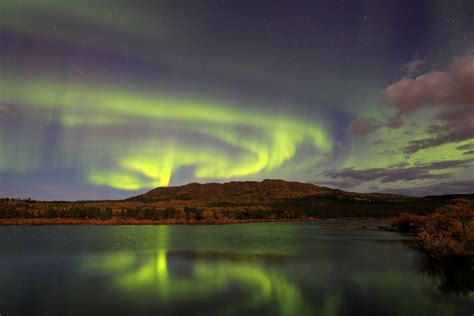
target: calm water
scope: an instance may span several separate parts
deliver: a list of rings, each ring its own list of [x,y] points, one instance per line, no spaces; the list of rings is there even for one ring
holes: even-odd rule
[[[402,244],[404,237],[396,233],[340,228],[331,223],[260,223],[256,224],[213,226],[80,226],[0,227],[0,312],[2,316],[17,315],[62,315],[66,314],[89,315],[185,314],[224,315],[472,315],[474,311],[474,295],[443,295],[438,288],[440,282],[421,272],[418,255]]]

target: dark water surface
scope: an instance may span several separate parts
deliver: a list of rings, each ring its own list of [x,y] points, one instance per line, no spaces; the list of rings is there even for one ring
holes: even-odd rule
[[[321,223],[267,223],[215,226],[76,226],[0,227],[0,312],[1,316],[20,315],[137,315],[141,314],[244,315],[472,315],[474,311],[474,294],[462,295],[444,295],[438,288],[440,282],[421,272],[418,254],[403,245],[404,237],[396,233],[339,227],[342,221]]]

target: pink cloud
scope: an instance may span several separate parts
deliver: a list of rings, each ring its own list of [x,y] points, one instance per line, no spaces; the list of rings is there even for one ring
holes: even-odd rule
[[[434,104],[438,105],[449,104],[453,102],[458,102],[457,97],[456,84],[454,79],[451,74],[444,72],[438,72],[432,71],[418,77],[415,79],[405,78],[388,87],[385,91],[384,96],[385,101],[392,105],[403,113],[411,111],[425,106],[429,104]]]
[[[423,59],[416,59],[402,66],[401,69],[409,75],[410,75],[416,72],[425,62]]]
[[[385,101],[396,108],[400,113],[406,113],[428,105],[453,106],[470,104],[474,104],[474,54],[463,58],[455,59],[446,71],[431,71],[425,74],[419,76],[414,79],[410,78],[404,78],[385,89],[383,96]]]
[[[401,127],[403,123],[403,120],[401,115],[397,115],[388,119],[387,124],[390,128],[397,129]]]
[[[8,107],[0,105],[0,115],[3,115],[9,113],[10,111]]]
[[[370,119],[361,117],[362,118],[357,118],[353,121],[351,125],[351,129],[352,133],[357,135],[364,136],[376,130],[377,128],[377,124]]]
[[[437,118],[444,123],[435,129],[430,128],[426,131],[432,135],[428,138],[412,141],[404,152],[412,153],[425,148],[438,146],[447,143],[463,141],[474,137],[474,55],[469,55],[462,58],[455,59],[444,71],[430,71],[413,79],[406,77],[386,88],[383,93],[383,101],[394,108],[397,113],[387,121],[387,126],[391,128],[398,128],[403,125],[403,118],[415,111],[425,107],[436,106],[440,109]]]

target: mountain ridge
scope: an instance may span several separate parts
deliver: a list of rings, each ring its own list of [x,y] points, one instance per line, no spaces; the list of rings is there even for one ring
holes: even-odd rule
[[[311,196],[315,198],[331,196],[348,199],[352,198],[356,200],[410,200],[418,198],[395,194],[383,193],[359,193],[340,190],[317,185],[313,183],[308,183],[278,179],[266,179],[262,181],[234,181],[222,183],[202,183],[194,182],[179,186],[159,187],[151,190],[143,194],[126,199],[130,201],[166,202],[167,201],[189,201],[195,204],[207,205],[211,204],[227,202],[234,205],[241,204],[246,205],[271,203],[283,200],[297,199]]]

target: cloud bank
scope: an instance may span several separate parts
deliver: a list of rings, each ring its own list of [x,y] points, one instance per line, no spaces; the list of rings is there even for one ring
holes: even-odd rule
[[[396,113],[387,120],[386,126],[390,128],[400,128],[404,123],[404,119],[416,111],[425,108],[434,107],[439,108],[437,116],[439,123],[429,126],[426,132],[430,136],[412,141],[404,148],[404,152],[413,153],[423,149],[439,146],[448,143],[464,141],[474,138],[474,55],[470,55],[455,59],[444,71],[430,71],[415,78],[406,77],[388,86],[382,93],[382,102],[394,109]],[[368,124],[369,119],[363,118],[357,118],[352,125],[352,133],[359,135],[366,135],[374,130],[377,126]],[[414,65],[407,65],[407,71],[415,69],[419,67],[419,61]]]
[[[468,159],[466,160],[458,160],[442,161],[430,163],[423,163],[408,167],[394,166],[386,168],[379,168],[361,169],[349,168],[330,170],[323,173],[323,175],[329,178],[337,180],[341,179],[355,181],[354,184],[359,184],[372,181],[379,181],[382,183],[389,183],[401,181],[405,181],[437,179],[445,179],[450,177],[453,174],[447,170],[457,168],[466,168],[472,166],[474,162],[474,159]]]

